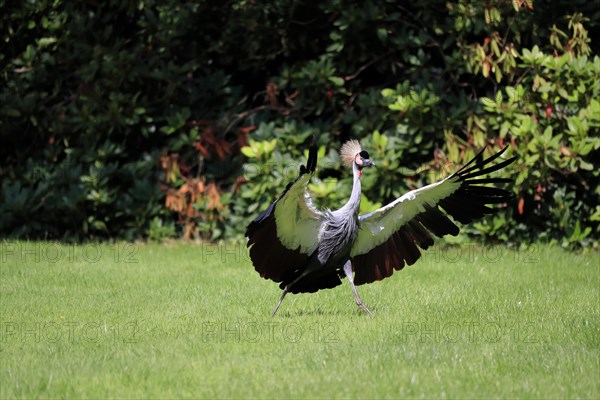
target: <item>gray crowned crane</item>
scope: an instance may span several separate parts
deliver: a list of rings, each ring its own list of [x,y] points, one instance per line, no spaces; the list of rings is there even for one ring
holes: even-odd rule
[[[370,283],[392,276],[394,271],[415,263],[421,255],[419,248],[426,249],[434,244],[433,236],[457,235],[460,229],[445,213],[464,225],[493,212],[514,197],[510,191],[489,185],[509,183],[510,179],[484,176],[508,166],[516,157],[492,164],[506,151],[507,147],[486,159],[482,157],[483,150],[474,158],[453,174],[437,182],[409,192],[387,205],[367,214],[359,215],[361,195],[361,180],[363,169],[375,165],[356,140],[350,140],[341,147],[340,155],[345,165],[353,170],[353,187],[349,200],[340,209],[319,211],[313,204],[306,188],[317,167],[317,148],[313,141],[305,167],[301,165],[298,178],[289,183],[281,195],[263,212],[248,225],[246,233],[251,261],[261,277],[278,282],[283,292],[272,314],[274,316],[287,293],[310,293],[338,286],[344,277],[348,278],[357,305],[367,314],[372,314],[361,300],[355,286]]]

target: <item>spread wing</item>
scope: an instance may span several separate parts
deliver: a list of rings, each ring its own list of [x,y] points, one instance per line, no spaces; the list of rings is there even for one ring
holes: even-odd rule
[[[480,159],[484,149],[472,160],[452,175],[436,183],[411,191],[389,204],[373,212],[359,217],[359,232],[351,251],[352,262],[355,273],[355,285],[370,283],[391,276],[394,270],[401,270],[405,264],[413,265],[421,255],[419,248],[426,249],[433,244],[433,235],[440,237],[448,234],[456,236],[460,230],[440,209],[464,225],[496,210],[488,205],[507,203],[514,195],[507,190],[485,185],[513,182],[505,178],[478,178],[501,169],[514,161],[516,157],[491,165],[490,164],[505,152],[506,148],[486,159]]]
[[[315,208],[307,192],[307,186],[315,170],[317,162],[317,147],[313,144],[309,150],[309,155],[306,166],[301,166],[299,175],[294,181],[289,183],[281,196],[253,221],[248,226],[246,232],[250,257],[257,271],[262,277],[280,282],[289,274],[307,262],[308,258],[317,247],[317,237],[323,218],[323,214]]]

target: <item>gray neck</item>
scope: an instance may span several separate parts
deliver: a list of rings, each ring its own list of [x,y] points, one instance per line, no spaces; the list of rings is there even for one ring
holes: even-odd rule
[[[357,215],[359,210],[361,197],[361,183],[360,172],[356,163],[353,163],[353,186],[352,190],[351,195],[347,203],[341,208],[337,211],[341,214],[352,214]]]

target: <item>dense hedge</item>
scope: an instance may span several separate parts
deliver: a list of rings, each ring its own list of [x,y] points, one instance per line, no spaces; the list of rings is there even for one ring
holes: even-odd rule
[[[347,171],[342,170],[336,151],[343,140],[360,138],[379,166],[364,177],[365,211],[447,172],[486,143],[493,150],[508,143],[520,158],[514,167],[516,200],[509,210],[472,227],[469,232],[494,240],[513,242],[540,238],[568,245],[599,245],[600,232],[600,177],[600,60],[598,50],[600,11],[590,1],[578,0],[545,2],[528,0],[399,2],[395,1],[229,1],[39,1],[1,2],[0,111],[1,234],[10,237],[81,239],[118,237],[128,239],[179,236],[215,239],[239,237],[251,216],[266,205],[294,174],[310,136],[315,136],[322,149],[319,178],[311,187],[320,205],[333,207],[342,203],[350,188]]]

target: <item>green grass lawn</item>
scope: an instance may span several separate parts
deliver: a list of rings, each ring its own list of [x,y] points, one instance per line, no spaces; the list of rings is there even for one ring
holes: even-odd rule
[[[569,253],[549,246],[533,247],[518,252],[499,247],[482,248],[468,245],[452,250],[439,246],[425,254],[418,263],[381,282],[358,287],[360,295],[375,315],[370,319],[357,308],[347,282],[334,289],[306,295],[288,295],[275,318],[269,317],[280,293],[275,283],[261,279],[251,266],[243,245],[171,244],[115,244],[74,246],[66,244],[3,242],[0,257],[0,397],[5,398],[166,398],[182,397],[227,398],[445,398],[600,398],[600,262],[598,253]]]

